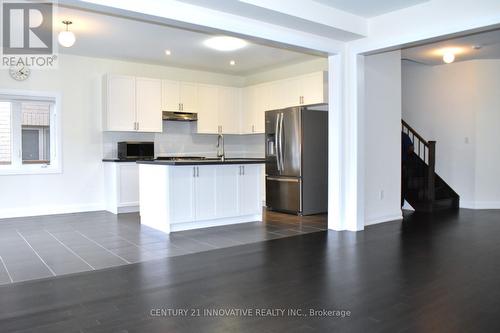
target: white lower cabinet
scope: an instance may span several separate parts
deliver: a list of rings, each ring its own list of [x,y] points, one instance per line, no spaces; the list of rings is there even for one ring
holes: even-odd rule
[[[216,181],[216,168],[203,166],[195,166],[195,216],[196,220],[204,220],[216,218],[216,188],[217,190]]]
[[[239,166],[238,191],[239,213],[245,215],[261,213],[260,212],[262,208],[261,193],[261,166],[259,165],[248,164]]]
[[[216,168],[216,184],[217,188],[216,201],[216,210],[218,216],[223,217],[233,216],[237,215],[239,210],[238,203],[238,177],[239,165],[221,165]]]
[[[105,176],[106,200],[106,210],[115,214],[122,213],[139,211],[139,174],[138,165],[133,162],[104,162]]]
[[[261,220],[261,164],[247,164],[245,165],[208,165],[186,166],[158,166],[154,168],[164,168],[168,176],[168,196],[165,200],[169,228],[161,229],[175,231],[226,224]],[[161,188],[158,192],[154,188],[148,189],[149,184],[141,184],[141,189],[149,193],[162,193]],[[161,215],[143,211],[143,207],[141,205],[141,217]],[[150,184],[154,187],[161,186],[161,184]],[[163,201],[156,196],[155,200]],[[149,180],[143,178],[140,182]]]
[[[170,224],[177,223],[187,222],[195,220],[195,210],[195,168],[191,166],[178,166],[180,167],[171,168],[169,178],[170,185],[169,188],[170,195],[169,196],[169,206],[175,209],[170,210]]]

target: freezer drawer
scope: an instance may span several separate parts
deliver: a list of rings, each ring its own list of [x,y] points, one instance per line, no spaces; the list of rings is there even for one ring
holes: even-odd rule
[[[301,197],[301,178],[281,177],[276,177],[268,176],[266,179],[266,206],[273,210],[296,213],[298,214],[302,212]]]

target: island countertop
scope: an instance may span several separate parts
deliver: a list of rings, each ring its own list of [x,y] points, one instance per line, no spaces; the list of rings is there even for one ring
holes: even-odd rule
[[[171,166],[178,166],[201,165],[220,165],[243,164],[265,164],[265,158],[227,158],[223,161],[219,159],[215,159],[207,158],[209,159],[195,160],[151,160],[142,160],[135,162],[138,164],[160,165]]]

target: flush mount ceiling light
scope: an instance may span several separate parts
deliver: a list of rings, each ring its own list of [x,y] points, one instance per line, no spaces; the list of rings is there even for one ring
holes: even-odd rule
[[[58,36],[58,40],[61,45],[65,47],[69,47],[73,46],[76,40],[76,38],[73,32],[69,31],[69,27],[72,23],[72,21],[62,21],[62,23],[66,25],[66,29],[65,31],[61,31]]]
[[[230,66],[235,66],[236,62],[233,60],[232,60],[229,62]]]
[[[165,50],[165,54],[168,56],[172,55],[171,54],[171,51],[169,50]]]
[[[455,54],[452,52],[450,51],[448,51],[443,54],[443,62],[447,64],[454,62],[455,58]]]
[[[246,41],[238,38],[226,36],[219,36],[213,37],[208,39],[204,41],[204,45],[210,48],[220,51],[232,51],[240,49],[247,45]]]

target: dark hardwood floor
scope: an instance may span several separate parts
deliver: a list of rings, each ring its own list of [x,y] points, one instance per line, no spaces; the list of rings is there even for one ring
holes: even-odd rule
[[[500,240],[500,212],[461,210],[456,214],[444,213],[429,215],[405,215],[404,222],[393,222],[372,226],[360,233],[322,231],[296,236],[107,269],[0,287],[0,332],[268,332],[497,332],[500,328]],[[187,309],[229,309],[253,309],[253,316],[192,317],[189,310],[187,316],[151,316],[151,309],[181,309]],[[289,309],[318,309],[350,311],[350,316],[339,318],[324,316],[256,316],[256,309],[279,309]]]

